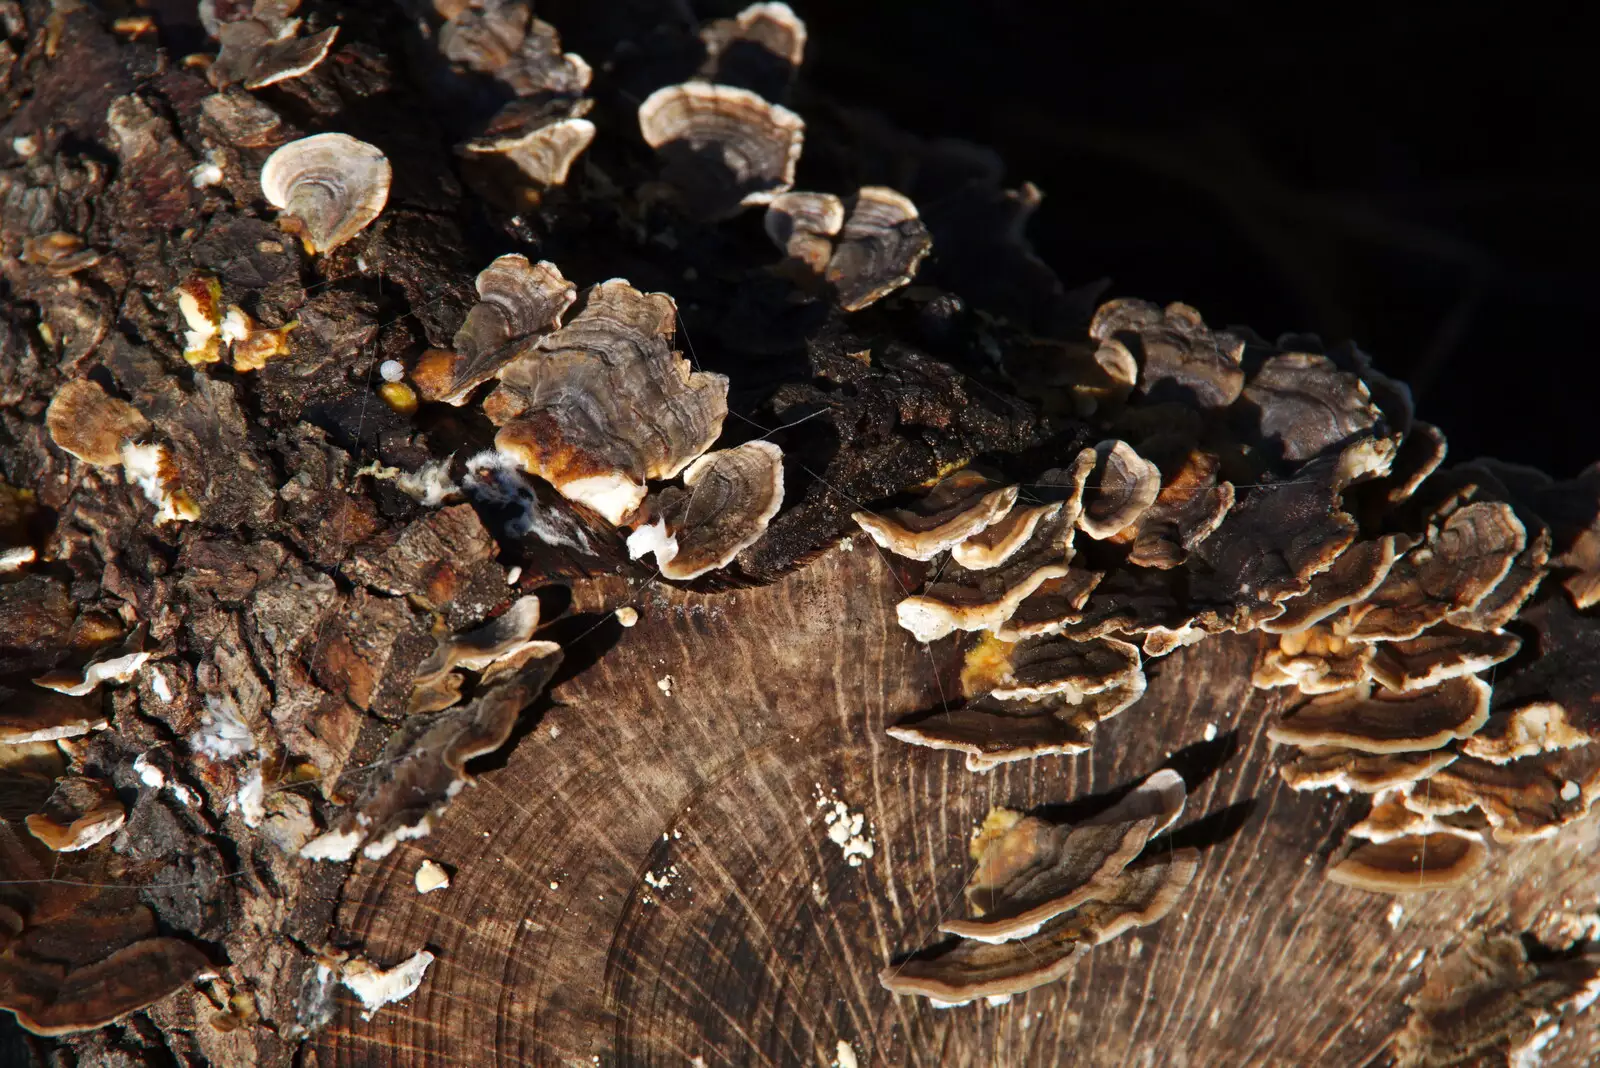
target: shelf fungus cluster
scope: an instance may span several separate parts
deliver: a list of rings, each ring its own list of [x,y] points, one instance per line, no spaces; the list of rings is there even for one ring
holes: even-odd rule
[[[1149,777],[1115,805],[1096,816],[1074,824],[1057,824],[1008,809],[994,809],[974,836],[971,851],[978,868],[965,891],[971,917],[944,921],[939,930],[960,937],[954,942],[914,955],[881,971],[879,979],[886,988],[898,994],[924,996],[941,1008],[984,998],[994,1003],[1064,977],[1088,951],[1134,928],[1156,923],[1172,909],[1195,876],[1199,856],[1193,849],[1147,848],[1151,840],[1181,816],[1186,798],[1182,778],[1165,769]]]
[[[251,91],[306,75],[326,59],[338,35],[338,26],[307,32],[302,18],[296,16],[300,0],[257,0],[249,5],[228,0],[200,0],[199,9],[201,21],[209,35],[218,41],[219,53],[207,64],[207,77],[219,90],[238,84]]]
[[[460,3],[443,1],[432,4],[429,22],[438,22],[431,35],[440,55],[460,82],[485,77],[510,97],[474,135],[456,146],[465,163],[486,172],[490,181],[538,193],[566,184],[570,169],[595,138],[596,126],[587,117],[593,102],[585,95],[592,78],[591,66],[575,53],[563,51],[556,28],[533,16],[531,5],[517,0]]]
[[[1600,793],[1600,751],[1591,749],[1600,721],[1594,692],[1572,682],[1578,661],[1600,644],[1584,611],[1582,569],[1561,564],[1582,555],[1600,507],[1592,476],[1559,484],[1498,463],[1478,461],[1436,471],[1384,492],[1377,536],[1357,543],[1312,580],[1312,588],[1265,628],[1276,637],[1254,674],[1257,686],[1297,688],[1307,699],[1268,730],[1275,743],[1297,747],[1281,774],[1295,790],[1327,788],[1370,795],[1373,804],[1327,872],[1334,881],[1371,890],[1397,893],[1457,885],[1477,871],[1489,857],[1489,840],[1504,845],[1546,836],[1587,813]],[[1552,566],[1568,574],[1563,588],[1540,588]],[[1443,438],[1434,433],[1426,448],[1442,453]]]
[[[765,217],[765,231],[786,257],[783,265],[804,284],[825,283],[845,311],[858,311],[911,282],[933,242],[911,199],[887,187],[864,187],[851,197],[849,207],[833,194],[795,191],[778,194],[769,201]]]

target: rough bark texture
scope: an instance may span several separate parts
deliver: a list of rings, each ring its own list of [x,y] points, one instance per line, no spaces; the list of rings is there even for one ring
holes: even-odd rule
[[[68,1064],[832,1064],[1355,1064],[1382,1060],[1430,963],[1477,931],[1534,931],[1593,913],[1600,832],[1593,818],[1496,857],[1470,887],[1396,899],[1326,883],[1322,865],[1350,821],[1345,801],[1287,790],[1264,731],[1287,693],[1252,689],[1257,636],[1220,638],[1150,663],[1144,699],[1097,730],[1092,752],[971,773],[957,756],[896,743],[884,727],[949,699],[960,667],[956,646],[920,646],[896,624],[895,606],[924,575],[847,530],[849,512],[983,453],[1032,469],[1089,441],[1086,428],[1045,422],[999,386],[975,329],[937,296],[855,316],[790,314],[751,267],[774,257],[752,221],[682,231],[631,191],[646,158],[630,122],[639,91],[685,75],[682,18],[553,10],[571,48],[616,60],[593,113],[603,132],[574,187],[515,212],[462,188],[446,131],[475,109],[469,94],[441,102],[397,12],[344,8],[337,50],[311,74],[262,91],[285,127],[248,147],[219,136],[204,77],[86,7],[1,2],[0,87],[6,93],[0,199],[6,289],[0,301],[0,477],[36,496],[26,536],[44,547],[39,566],[0,590],[0,696],[143,623],[157,662],[126,687],[97,692],[114,726],[70,745],[77,766],[113,783],[129,809],[126,829],[99,853],[47,855],[19,830],[0,844],[0,901],[41,917],[68,892],[198,946],[218,973],[106,1028],[52,1041],[0,1021],[0,1057]],[[554,259],[580,286],[620,275],[678,297],[682,345],[733,380],[729,439],[785,424],[789,502],[736,575],[684,589],[649,579],[598,526],[590,556],[502,538],[493,510],[425,507],[357,470],[372,462],[403,468],[484,446],[492,431],[473,408],[398,416],[372,390],[379,361],[451,344],[478,270],[505,250]],[[877,970],[938,940],[937,925],[961,906],[971,832],[993,805],[1083,814],[1164,765],[1183,773],[1190,813],[1167,841],[1204,851],[1196,886],[1165,921],[1094,949],[1067,979],[1001,1004],[941,1011],[881,989]],[[440,634],[469,628],[536,590],[565,656],[561,671],[428,837],[349,864],[303,861],[295,852],[375,776],[386,737],[405,720],[412,676]],[[380,142],[397,172],[388,210],[359,240],[315,261],[267,220],[255,176],[271,144],[328,128]],[[87,375],[140,408],[170,445],[201,520],[157,527],[140,491],[52,446],[42,416],[60,383]],[[929,207],[937,281],[1041,333],[1086,320],[1086,306],[990,226],[966,230]],[[298,321],[291,353],[251,376],[185,365],[170,290],[199,267],[265,325]],[[814,100],[807,164],[840,188],[920,163],[929,205],[957,203],[992,222],[1018,215],[1014,202],[940,189],[926,149]],[[426,948],[437,957],[415,994],[372,1015],[317,977],[343,951],[391,966]],[[1545,1057],[1574,1065],[1600,1056],[1600,1020],[1567,1023]],[[52,271],[29,240],[73,233],[101,257],[80,271]],[[252,740],[234,763],[195,758],[222,719],[238,720]],[[6,800],[7,820],[35,810],[51,787],[46,774]],[[412,879],[425,857],[452,873],[450,888],[421,896]],[[190,173],[217,151],[224,181],[197,188]],[[267,783],[259,814],[238,802],[253,773]],[[161,788],[132,764],[142,754],[161,768]],[[609,613],[627,605],[640,617],[626,630]]]

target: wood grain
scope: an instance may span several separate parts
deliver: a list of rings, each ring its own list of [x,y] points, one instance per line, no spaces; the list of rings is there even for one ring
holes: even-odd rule
[[[635,598],[642,620],[593,666],[562,685],[505,762],[456,802],[434,836],[353,871],[338,918],[339,933],[387,964],[428,946],[440,957],[416,995],[364,1022],[348,1006],[319,1040],[319,1065],[650,1064],[831,1065],[844,1041],[862,1064],[960,1065],[1362,1064],[1380,1058],[1429,962],[1470,928],[1526,929],[1551,909],[1593,909],[1599,833],[1590,819],[1545,842],[1498,854],[1470,888],[1390,898],[1328,884],[1321,863],[1351,819],[1345,800],[1287,790],[1264,732],[1281,694],[1250,689],[1253,638],[1220,639],[1147,664],[1151,688],[1139,703],[1098,731],[1093,752],[970,774],[959,756],[898,744],[882,730],[907,712],[936,705],[951,651],[920,647],[893,624],[900,583],[864,536],[797,573],[766,588],[700,595],[652,585]],[[874,976],[888,961],[937,941],[936,924],[960,905],[970,832],[991,806],[1057,803],[1123,788],[1169,762],[1189,778],[1190,805],[1174,839],[1205,848],[1191,895],[1165,921],[1093,950],[1066,980],[993,1007],[982,1003],[944,1011],[884,992]],[[825,820],[838,803],[860,815],[873,854],[852,867]],[[411,877],[425,855],[458,871],[449,891],[418,896]],[[1550,1064],[1600,1047],[1593,1027],[1569,1028],[1549,1051]]]

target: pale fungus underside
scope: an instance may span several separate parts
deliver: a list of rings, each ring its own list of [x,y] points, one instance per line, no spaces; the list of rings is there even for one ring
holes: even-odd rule
[[[535,11],[525,0],[435,0],[391,13],[201,0],[205,52],[163,59],[154,36],[109,33],[90,6],[14,4],[7,33],[32,40],[0,77],[12,99],[0,177],[0,250],[8,295],[0,386],[0,1058],[62,1055],[81,1064],[846,1063],[1083,1062],[1450,1064],[1535,1050],[1581,1064],[1600,1051],[1594,998],[1600,738],[1600,467],[1565,482],[1492,460],[1445,463],[1445,439],[1359,348],[1209,325],[1195,307],[1069,295],[1021,233],[1040,191],[1009,189],[981,151],[889,132],[868,146],[800,83],[808,32],[787,4],[762,2],[703,25],[609,5]]]

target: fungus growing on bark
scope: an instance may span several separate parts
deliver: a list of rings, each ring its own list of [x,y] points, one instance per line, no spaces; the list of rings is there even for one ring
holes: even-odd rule
[[[433,349],[437,356],[421,361],[414,377],[424,397],[460,406],[466,403],[474,389],[494,376],[502,367],[524,354],[536,337],[560,327],[562,317],[576,300],[576,290],[555,265],[544,260],[534,264],[518,253],[499,257],[477,275],[476,286],[480,299],[470,310],[453,340],[454,353]]]
[[[299,19],[289,20],[277,29],[252,18],[223,23],[219,28],[220,53],[206,70],[207,79],[219,90],[236,84],[252,91],[305,75],[317,67],[328,56],[338,32],[337,25],[306,36],[298,35]]]
[[[83,776],[69,775],[59,779],[41,811],[27,816],[25,822],[29,832],[54,852],[72,852],[90,848],[116,832],[126,822],[126,810],[107,783]]]
[[[360,793],[333,829],[307,843],[299,853],[307,859],[347,861],[359,847],[365,856],[376,860],[388,855],[401,841],[427,836],[446,805],[473,780],[464,768],[468,760],[498,750],[509,738],[519,713],[544,689],[562,660],[559,645],[541,643],[525,647],[515,668],[485,687],[468,704],[408,719],[390,736],[374,766],[350,774]]]
[[[568,115],[566,107],[553,112],[545,100],[516,100],[505,106],[479,135],[464,141],[458,151],[467,158],[481,160],[488,157],[503,157],[539,189],[548,189],[566,184],[570,169],[593,141],[596,129],[592,121],[577,115]]]
[[[507,662],[521,663],[530,657],[558,656],[561,648],[555,643],[533,639],[540,622],[538,597],[526,596],[516,600],[503,612],[480,627],[439,640],[435,649],[416,669],[409,711],[415,713],[438,711],[455,703],[461,696],[462,678],[457,671],[484,672],[494,665]]]
[[[311,253],[323,253],[346,243],[377,218],[387,203],[392,173],[389,161],[378,148],[343,133],[322,133],[291,142],[275,150],[263,164],[260,177],[262,192],[268,202],[283,213],[279,223],[299,235]]]
[[[1162,309],[1146,301],[1125,299],[1109,301],[1097,310],[1089,327],[1089,336],[1102,343],[1116,340],[1132,353],[1140,368],[1137,390],[1151,402],[1180,401],[1205,410],[1226,408],[1234,402],[1243,390],[1245,374],[1241,366],[1244,340],[1230,333],[1208,329],[1196,309],[1176,302]]]
[[[641,103],[637,112],[643,140],[662,157],[664,180],[675,190],[689,215],[706,220],[730,217],[745,207],[768,204],[776,195],[791,188],[803,141],[804,123],[798,115],[755,94],[733,86],[691,82],[659,88]]]
[[[855,194],[823,274],[835,291],[840,305],[845,311],[859,311],[913,280],[920,263],[932,247],[932,239],[913,202],[902,194],[886,187],[864,187]]]
[[[844,203],[834,194],[792,191],[778,194],[768,204],[764,219],[764,227],[769,239],[793,261],[804,266],[812,275],[820,277],[827,268],[834,247],[832,239],[845,224]]]
[[[1017,501],[1018,487],[999,484],[990,476],[976,469],[962,468],[941,479],[903,507],[887,509],[877,513],[862,511],[854,513],[851,518],[882,547],[901,556],[916,560],[927,560],[976,534],[1005,516]]]
[[[646,500],[637,525],[626,541],[629,553],[635,559],[652,553],[662,576],[682,582],[732,563],[737,555],[760,539],[783,502],[782,450],[768,441],[753,441],[732,449],[708,452],[683,470],[683,488],[667,487]]]
[[[0,745],[13,745],[78,737],[106,727],[108,720],[98,699],[74,697],[52,691],[31,688],[27,691],[17,691],[0,685]]]
[[[150,423],[133,405],[109,395],[93,380],[75,379],[64,384],[56,393],[46,411],[45,420],[52,442],[78,459],[97,467],[109,467],[122,463],[124,443],[150,432]]]
[[[1277,647],[1266,650],[1252,678],[1255,685],[1264,688],[1293,685],[1307,695],[1335,693],[1365,683],[1372,675],[1372,664],[1379,650],[1371,644],[1352,642],[1321,625],[1280,636]]]
[[[1369,667],[1372,677],[1391,690],[1413,690],[1432,685],[1460,676],[1474,674],[1510,659],[1522,645],[1521,640],[1513,635],[1501,632],[1470,631],[1441,622],[1414,639],[1379,644]]]
[[[1482,601],[1506,575],[1525,544],[1525,530],[1509,505],[1499,502],[1473,502],[1454,511],[1441,524],[1430,526],[1426,541],[1400,559],[1364,603],[1349,608],[1345,628],[1350,637],[1360,641],[1402,641],[1412,639],[1453,612],[1470,611]]]
[[[1286,634],[1303,631],[1371,595],[1385,579],[1401,554],[1416,543],[1410,536],[1392,534],[1352,545],[1325,569],[1312,575],[1306,591],[1282,601],[1283,612],[1276,618],[1262,622],[1261,630],[1274,634]]]
[[[1370,686],[1360,686],[1314,699],[1299,707],[1292,715],[1268,728],[1268,737],[1277,743],[1305,746],[1335,745],[1370,753],[1406,753],[1441,748],[1453,740],[1469,737],[1487,721],[1491,687],[1473,675],[1408,692],[1373,691]]]
[[[1132,524],[1114,536],[1113,540],[1130,542],[1127,560],[1133,566],[1166,569],[1181,565],[1192,548],[1210,536],[1222,522],[1233,505],[1235,493],[1231,483],[1217,480],[1220,462],[1218,456],[1186,445],[1177,450],[1178,457],[1165,464],[1155,463],[1162,472],[1160,488],[1147,510]]]
[[[1293,463],[1303,462],[1365,434],[1378,424],[1382,414],[1371,401],[1366,386],[1356,374],[1340,370],[1333,361],[1323,356],[1301,353],[1286,353],[1269,358],[1244,387],[1240,402],[1250,421],[1253,436],[1269,448],[1277,460]]]
[[[706,451],[720,433],[727,410],[727,378],[692,370],[688,360],[671,348],[677,308],[666,294],[642,293],[618,278],[591,288],[581,311],[570,323],[497,372],[501,383],[484,402],[484,410],[500,429],[495,438],[497,449],[516,457],[529,472],[539,475],[570,500],[585,505],[617,526],[644,501],[647,480],[672,478]]]
[[[770,96],[785,91],[802,63],[807,37],[806,25],[787,4],[779,2],[757,2],[743,9],[734,18],[713,20],[700,29],[699,36],[705,47],[706,57],[699,75],[711,82],[741,86]]]
[[[144,628],[138,628],[121,643],[102,652],[78,669],[58,669],[37,677],[33,680],[36,685],[74,697],[81,697],[91,693],[105,682],[125,683],[134,677],[153,654],[143,648],[145,641]]]

